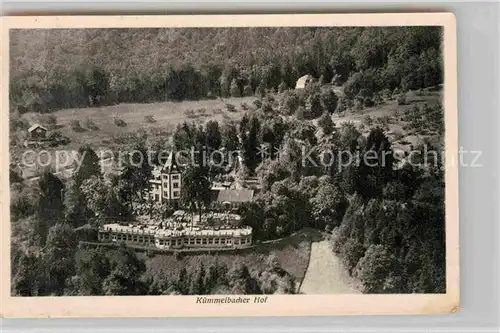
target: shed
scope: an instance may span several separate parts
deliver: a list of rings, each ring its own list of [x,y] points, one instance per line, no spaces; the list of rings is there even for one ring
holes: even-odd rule
[[[44,127],[38,124],[33,124],[28,130],[28,135],[30,139],[34,140],[45,139],[46,137],[47,129]]]
[[[295,89],[305,89],[307,86],[312,80],[313,79],[311,75],[307,74],[299,78],[296,83]]]

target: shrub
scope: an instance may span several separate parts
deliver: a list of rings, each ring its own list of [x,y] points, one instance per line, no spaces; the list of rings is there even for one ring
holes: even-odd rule
[[[244,102],[240,104],[240,107],[243,108],[241,109],[246,111],[249,110],[249,105],[245,102]]]
[[[192,119],[197,118],[197,116],[194,110],[190,109],[189,110],[185,110],[184,113],[188,119],[189,118]]]
[[[281,98],[279,102],[279,112],[285,115],[290,115],[294,114],[297,110],[297,108],[301,105],[301,101],[299,96],[293,91],[289,90],[284,93]]]
[[[148,115],[144,117],[144,121],[147,123],[156,123],[156,121],[152,115]]]
[[[341,113],[345,111],[345,107],[344,102],[343,100],[339,100],[339,101],[335,110],[335,113]]]
[[[236,79],[233,79],[230,88],[230,95],[233,97],[241,97],[241,93],[236,81]]]
[[[373,98],[373,101],[374,105],[382,105],[384,103],[383,98],[379,95],[381,94],[375,94]]]
[[[87,118],[85,122],[85,127],[89,129],[89,130],[93,130],[94,131],[99,130],[99,127],[95,124],[91,118]]]
[[[283,81],[282,80],[278,87],[278,91],[279,93],[283,93],[287,88],[287,86],[285,82]]]
[[[373,118],[369,115],[365,115],[363,120],[364,122],[367,126],[371,126],[373,123]]]
[[[380,93],[380,94],[382,98],[391,100],[392,98],[392,94],[390,90],[386,88],[387,89],[383,89]]]
[[[68,138],[63,135],[58,131],[53,131],[48,137],[49,140],[51,141],[52,145],[56,145],[55,146],[60,144],[65,145],[69,143],[70,142],[69,138]]]
[[[397,101],[398,105],[406,105],[407,103],[406,96],[404,92],[402,92],[397,95]]]
[[[233,104],[227,103],[226,106],[227,111],[230,112],[235,112],[237,111],[235,106]]]
[[[247,97],[252,96],[253,96],[253,91],[251,85],[246,85],[243,90],[243,95]]]
[[[26,119],[14,117],[11,117],[10,120],[10,129],[12,132],[20,130],[26,130],[30,127],[29,123]]]
[[[127,124],[123,119],[119,118],[115,118],[114,121],[115,125],[119,127],[123,127],[127,126]]]
[[[375,104],[374,100],[370,97],[364,97],[363,100],[363,106],[370,107],[374,106]]]
[[[80,132],[84,131],[84,130],[81,125],[79,120],[73,120],[70,122],[70,126],[72,130],[76,132]]]
[[[359,99],[355,99],[354,104],[354,110],[359,111],[363,110],[364,106],[364,105],[363,101]]]
[[[257,109],[261,108],[262,104],[262,101],[260,100],[254,100],[252,104],[253,104],[253,106]]]
[[[297,109],[295,114],[297,119],[299,120],[303,120],[305,119],[305,115],[306,111],[304,107],[303,106],[299,106],[298,109]]]
[[[258,85],[255,91],[255,96],[262,97],[264,97],[266,93],[265,90],[265,89],[262,83]]]

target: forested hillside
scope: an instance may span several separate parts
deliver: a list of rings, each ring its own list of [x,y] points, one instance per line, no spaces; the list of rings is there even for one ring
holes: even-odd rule
[[[357,96],[365,98],[385,89],[392,91],[396,88],[404,90],[433,86],[442,82],[441,29],[436,27],[340,28],[242,28],[212,29],[208,28],[176,29],[80,29],[18,30],[12,31],[10,48],[11,56],[10,105],[11,111],[27,112],[31,111],[46,112],[62,108],[91,106],[124,102],[143,102],[211,98],[219,96],[260,95],[269,89],[276,90],[294,86],[297,78],[309,73],[322,82],[345,86],[346,98],[353,99]]]

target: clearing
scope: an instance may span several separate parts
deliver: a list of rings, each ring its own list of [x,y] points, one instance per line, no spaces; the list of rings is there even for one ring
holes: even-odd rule
[[[246,103],[250,108],[253,102],[259,98],[253,97],[234,98],[229,98],[193,101],[172,102],[174,101],[143,104],[123,104],[108,106],[71,109],[61,110],[49,113],[57,117],[58,130],[64,135],[71,139],[71,143],[63,149],[77,149],[83,144],[90,144],[100,147],[109,145],[109,141],[117,136],[142,130],[153,132],[173,133],[176,126],[184,121],[193,121],[201,124],[209,120],[216,120],[220,122],[224,120],[239,120],[245,112],[240,104]],[[29,113],[23,115],[31,124],[37,122],[37,114]],[[74,120],[80,121],[81,131],[73,131],[70,124]],[[86,128],[86,119],[91,120],[98,127],[97,131]],[[233,104],[236,108],[235,112],[229,112],[225,104]],[[115,124],[115,119],[120,119],[124,121],[124,125],[120,127]]]
[[[311,247],[309,264],[303,281],[300,288],[300,293],[307,294],[350,294],[359,292],[355,287],[355,281],[349,275],[346,269],[335,255],[332,250],[328,240],[320,240],[322,241],[312,243]]]

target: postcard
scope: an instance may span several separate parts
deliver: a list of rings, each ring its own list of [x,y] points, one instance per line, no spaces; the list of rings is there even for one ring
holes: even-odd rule
[[[1,149],[3,174],[1,178],[2,254],[1,313],[2,317],[150,317],[275,316],[455,313],[459,308],[458,158],[456,25],[453,13],[327,14],[2,17],[2,78]]]

